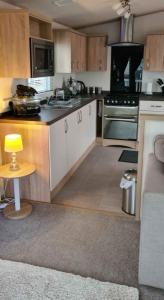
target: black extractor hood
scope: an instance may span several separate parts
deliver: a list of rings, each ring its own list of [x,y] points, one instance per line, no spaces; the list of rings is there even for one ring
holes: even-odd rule
[[[127,18],[123,17],[121,17],[120,24],[120,41],[116,43],[108,43],[107,46],[136,46],[141,45],[141,44],[133,42],[133,37],[134,21],[134,17],[135,16],[131,15]]]

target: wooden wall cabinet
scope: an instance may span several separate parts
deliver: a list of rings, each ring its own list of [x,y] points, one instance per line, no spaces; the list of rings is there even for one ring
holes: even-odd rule
[[[29,46],[29,15],[27,11],[21,10],[0,10],[0,77],[22,78],[26,78],[30,77],[30,67]]]
[[[107,53],[106,40],[106,36],[91,36],[87,38],[87,71],[106,71],[107,69]]]
[[[30,36],[36,38],[48,40],[48,41],[52,41],[52,26],[51,22],[32,16],[29,17],[30,29]]]
[[[144,56],[144,69],[147,71],[155,71],[159,72],[164,71],[164,34],[157,34],[159,35],[153,34],[155,35],[148,35],[146,39],[145,51]]]
[[[55,65],[56,73],[70,73],[74,72],[74,73],[86,71],[86,37],[83,35],[69,31],[63,30],[56,30],[55,33]]]
[[[1,9],[0,12],[0,77],[23,78],[28,78],[31,76],[30,65],[30,55],[29,38],[32,37],[44,39],[52,41],[52,24],[47,21],[39,19],[29,15],[28,11],[24,10],[7,10]]]

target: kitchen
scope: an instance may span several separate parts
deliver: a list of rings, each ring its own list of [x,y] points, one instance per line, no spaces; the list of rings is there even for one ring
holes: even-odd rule
[[[74,83],[76,95],[76,84],[79,82],[84,82],[84,87],[81,94],[85,96],[86,100],[92,98],[97,100],[97,105],[94,103],[93,112],[93,121],[96,116],[96,108],[97,110],[97,141],[104,146],[115,146],[130,147],[130,149],[138,149],[137,135],[138,133],[138,120],[139,92],[146,90],[147,86],[157,78],[158,74],[144,70],[149,69],[143,59],[143,40],[147,34],[152,33],[150,26],[150,17],[156,17],[156,13],[142,17],[135,17],[131,16],[129,19],[121,18],[121,32],[119,32],[119,21],[115,21],[110,24],[104,24],[81,29],[82,34],[70,32],[68,29],[54,29],[53,36],[55,43],[55,52],[50,42],[37,39],[39,33],[40,38],[52,39],[52,32],[51,24],[46,21],[30,16],[31,56],[31,61],[34,66],[37,65],[37,59],[41,47],[47,49],[52,57],[55,53],[55,72],[54,83],[51,79],[51,87],[63,88],[63,81],[68,84],[71,78],[72,89]],[[119,62],[119,58],[122,62],[126,55],[130,55],[128,60],[130,64],[124,63],[128,66],[125,71],[126,78],[122,78],[127,84],[127,88],[125,82],[125,90],[122,90],[121,83],[116,85],[114,69]],[[21,60],[24,64],[23,69],[17,70],[15,77],[25,77],[29,76],[29,61],[27,61],[28,54],[25,51]],[[40,124],[52,124],[52,111],[45,111],[50,108],[43,104],[42,106],[42,118],[39,120]],[[50,66],[50,70],[43,72],[32,68],[32,77],[45,77],[47,73],[50,77],[54,71],[54,65]],[[134,62],[136,56],[139,57],[136,76],[133,80],[132,66],[130,60],[133,52]],[[82,155],[94,141],[95,124],[93,124],[90,143],[84,141],[83,151],[79,151]],[[61,182],[66,175],[66,172],[59,176],[60,180],[54,177],[53,181],[57,183],[53,185],[58,190],[57,185],[62,186],[67,181]],[[76,47],[78,42],[84,48],[80,54],[80,58],[76,57]],[[27,80],[23,79],[19,80],[11,80],[14,83],[13,92],[17,84],[26,84]],[[65,111],[59,109],[56,113],[58,117],[67,115],[68,106]],[[144,35],[139,31],[143,18],[145,23],[144,30]],[[76,158],[70,158],[72,165],[70,162],[69,172],[77,160]],[[28,14],[23,11],[25,20],[25,28],[27,27],[28,19]],[[77,113],[78,124],[82,117],[82,112],[80,109]],[[160,92],[160,88],[157,84],[153,83],[153,90]],[[96,82],[98,86],[102,85],[102,92],[97,90],[95,95],[95,90]],[[43,99],[52,94],[53,92],[40,94]],[[29,83],[37,87],[36,80],[29,79]],[[32,200],[43,201],[41,197],[33,197]],[[46,201],[50,202],[50,192],[46,196]],[[93,32],[86,39],[86,34],[89,30]],[[1,105],[7,106],[7,101],[2,101]],[[88,104],[89,113],[91,115],[91,104]],[[85,55],[93,58],[86,61]],[[98,57],[94,57],[93,50],[97,53]],[[124,171],[131,166],[126,164]],[[2,115],[1,122],[7,118]],[[8,72],[14,77],[9,67]],[[159,24],[156,21],[157,33]],[[143,80],[142,79],[142,70],[144,67]],[[60,174],[60,166],[56,168]],[[118,56],[121,50],[122,58]],[[9,79],[0,79],[3,81],[9,81]],[[8,99],[7,93],[3,99]],[[47,171],[47,179],[49,176],[49,171]],[[27,43],[26,37],[24,49]],[[94,87],[89,90],[88,86]],[[120,180],[123,173],[120,173]],[[128,40],[130,44],[125,44]],[[11,89],[6,92],[11,93]],[[24,123],[28,123],[26,118]],[[69,140],[73,142],[73,137]],[[76,155],[80,159],[81,155]],[[6,70],[1,71],[5,74]],[[10,116],[10,119],[16,119]],[[84,127],[87,128],[87,122]],[[140,213],[138,211],[137,219]],[[45,26],[46,30],[42,30]],[[126,54],[128,50],[130,54]],[[19,116],[19,124],[21,119]],[[69,152],[73,152],[72,148]],[[63,169],[67,168],[63,165]],[[54,195],[57,193],[55,189]],[[26,194],[24,198],[28,198]],[[111,90],[113,94],[108,91]],[[153,25],[153,31],[155,30]],[[50,184],[52,190],[52,184]]]
[[[159,11],[153,3],[149,13],[145,10],[138,12],[139,8],[132,2],[130,9],[134,14],[120,20],[117,16],[116,7],[113,6],[110,19],[94,21],[90,24],[79,18],[78,22],[70,18],[66,24],[56,17],[52,18],[50,7],[46,9],[41,7],[36,15],[37,2],[28,6],[27,1],[0,1],[0,36],[4,46],[1,50],[0,87],[0,128],[2,164],[10,162],[10,155],[4,152],[4,136],[10,133],[19,133],[23,138],[24,150],[18,153],[18,159],[21,163],[25,157],[27,162],[35,164],[36,172],[29,177],[21,178],[21,197],[36,203],[54,203],[60,205],[79,207],[107,213],[133,220],[140,220],[141,214],[143,188],[147,165],[148,155],[152,151],[152,143],[155,136],[163,133],[163,96],[162,81],[157,81],[160,77],[163,81],[163,11]],[[122,211],[122,191],[120,187],[120,182],[125,170],[132,168],[137,169],[137,162],[118,161],[123,150],[138,151],[138,167],[136,209],[135,216],[131,216]],[[35,90],[39,92],[28,105],[22,105],[22,100],[18,99],[19,93],[31,93],[30,98]],[[47,60],[48,68],[39,65],[44,51],[48,53]],[[58,10],[71,8],[67,4],[56,3],[52,5]],[[13,102],[12,107],[14,114],[8,113],[9,101]],[[10,22],[14,22],[17,29],[16,35],[14,27],[9,26]],[[21,43],[23,51],[14,46]],[[31,86],[34,90],[29,90],[26,86]],[[14,42],[10,45],[11,35]],[[85,167],[88,174],[83,171]],[[19,10],[16,6],[23,8]],[[120,75],[124,74],[123,79]]]

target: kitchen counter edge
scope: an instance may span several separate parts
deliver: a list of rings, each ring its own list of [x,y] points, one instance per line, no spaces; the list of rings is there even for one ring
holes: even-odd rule
[[[58,112],[53,109],[46,109],[42,108],[41,111],[41,112],[38,116],[28,117],[21,116],[17,117],[8,112],[4,113],[0,116],[0,123],[24,124],[39,125],[51,125],[56,122],[66,117],[77,110],[78,110],[84,106],[96,100],[101,100],[102,100],[102,97],[99,99],[99,97],[94,97],[86,100],[84,97],[83,101],[82,99],[80,104],[72,108],[64,109],[59,110]]]

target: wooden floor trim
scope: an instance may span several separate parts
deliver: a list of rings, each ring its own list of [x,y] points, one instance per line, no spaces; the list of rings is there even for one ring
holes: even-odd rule
[[[126,214],[123,211],[122,213],[103,210],[99,209],[87,208],[73,205],[69,205],[64,203],[50,203],[44,202],[46,203],[35,201],[30,200],[27,202],[29,202],[34,205],[42,205],[57,206],[66,208],[71,209],[80,210],[84,212],[94,213],[104,215],[111,217],[119,217],[124,218],[128,220],[131,220],[136,221],[135,216],[133,216]]]
[[[122,212],[122,213],[103,210],[99,209],[89,208],[82,207],[63,203],[54,203],[55,205],[68,208],[72,209],[76,209],[90,212],[95,213],[97,213],[110,216],[117,217],[121,217],[132,220],[135,220],[135,216],[133,216],[126,214]]]

